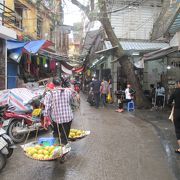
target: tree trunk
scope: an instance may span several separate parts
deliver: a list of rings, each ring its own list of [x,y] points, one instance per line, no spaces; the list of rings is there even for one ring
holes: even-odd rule
[[[128,84],[129,82],[136,91],[136,103],[138,107],[148,107],[149,105],[149,104],[146,97],[144,96],[142,88],[140,84],[140,82],[137,77],[134,70],[134,66],[128,58],[128,56],[124,55],[124,53],[123,49],[120,44],[118,39],[115,34],[112,28],[107,12],[106,4],[105,0],[98,0],[99,4],[100,14],[101,14],[100,19],[100,21],[107,35],[109,40],[111,43],[113,47],[118,46],[117,50],[116,51],[116,56],[118,57],[120,65],[121,65],[124,72],[127,78]]]
[[[106,2],[105,0],[98,0],[99,8],[100,9],[99,20],[101,23],[107,35],[107,36],[113,47],[118,46],[118,47],[116,50],[115,54],[119,60],[120,65],[121,65],[124,72],[127,78],[127,80],[132,86],[136,91],[136,103],[138,107],[149,107],[149,104],[146,97],[144,96],[142,88],[138,79],[134,71],[134,67],[130,60],[129,61],[128,56],[125,55],[123,49],[120,44],[118,39],[115,34],[113,30],[107,13]],[[87,16],[90,20],[92,19],[87,12],[88,12],[86,8],[88,7],[86,7],[80,8],[84,5],[78,5],[79,8],[84,11]],[[77,0],[71,0],[71,2],[76,1],[76,4],[74,3],[76,6],[77,4]]]

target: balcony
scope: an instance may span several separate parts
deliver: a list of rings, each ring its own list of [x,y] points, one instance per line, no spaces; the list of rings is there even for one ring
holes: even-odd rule
[[[16,20],[15,12],[11,9],[4,5],[5,4],[0,3],[0,23],[1,25],[5,25],[6,27],[6,25],[10,27],[15,25],[15,18]]]
[[[4,5],[5,4],[0,3],[0,24],[7,27],[20,30],[23,30],[23,9],[21,9],[17,7],[16,8],[17,3],[16,5],[15,3],[15,11],[11,9]]]

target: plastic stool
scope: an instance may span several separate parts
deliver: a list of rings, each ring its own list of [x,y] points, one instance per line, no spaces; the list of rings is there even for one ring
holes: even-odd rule
[[[132,99],[129,103],[128,101],[127,108],[127,110],[128,112],[133,111],[135,110],[134,105],[134,101]]]
[[[55,144],[55,138],[53,137],[42,137],[44,138],[39,138],[38,143],[39,144],[43,145],[44,146],[51,146]]]

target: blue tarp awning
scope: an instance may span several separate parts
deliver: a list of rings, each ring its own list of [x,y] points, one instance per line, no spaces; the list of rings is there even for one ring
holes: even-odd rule
[[[14,40],[7,40],[7,48],[10,53],[9,56],[11,59],[19,63],[21,56],[23,51],[27,51],[26,52],[31,54],[35,54],[41,49],[47,48],[47,47],[52,45],[52,42],[51,41],[43,40],[36,40],[27,42],[23,42]]]
[[[46,43],[46,40],[38,40],[34,41],[31,41],[24,46],[24,49],[30,53],[34,54],[38,52],[42,46]]]
[[[52,42],[45,40],[37,40],[26,42],[17,41],[13,40],[8,40],[7,43],[7,49],[10,50],[21,48],[25,48],[23,49],[29,53],[34,54],[38,52],[41,48],[45,48],[52,45]]]
[[[9,50],[18,49],[19,48],[23,48],[27,43],[28,42],[24,42],[13,40],[7,40],[7,44],[6,42],[7,48]]]

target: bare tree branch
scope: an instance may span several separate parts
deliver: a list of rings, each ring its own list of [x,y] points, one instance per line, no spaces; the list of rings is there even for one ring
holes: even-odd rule
[[[80,3],[78,0],[71,0],[71,2],[82,10],[87,16],[88,17],[90,12],[89,8]]]

